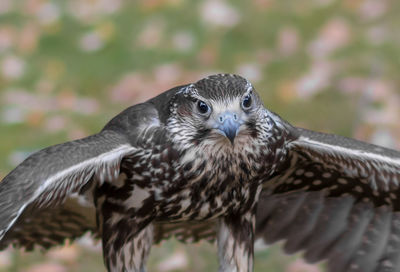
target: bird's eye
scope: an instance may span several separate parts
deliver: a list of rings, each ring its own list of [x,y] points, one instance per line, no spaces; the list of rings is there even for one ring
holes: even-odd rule
[[[242,101],[242,107],[244,110],[248,110],[251,106],[252,104],[252,98],[250,94],[249,94],[245,96]]]
[[[197,104],[197,108],[200,114],[205,115],[209,113],[211,109],[210,108],[204,101],[198,100]]]

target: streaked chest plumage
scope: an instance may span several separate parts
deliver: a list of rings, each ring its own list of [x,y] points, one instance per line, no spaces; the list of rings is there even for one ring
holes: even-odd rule
[[[190,148],[184,149],[180,146],[165,144],[150,146],[140,149],[122,162],[121,167],[121,174],[118,181],[105,184],[99,188],[100,195],[104,195],[107,201],[120,206],[120,209],[126,211],[126,216],[137,216],[149,218],[159,221],[178,221],[211,219],[228,214],[241,213],[254,207],[261,189],[259,181],[261,175],[265,175],[265,167],[259,163],[266,160],[262,157],[275,156],[271,150],[264,150],[259,147],[256,141],[248,137],[242,137],[238,136],[234,146],[225,142],[209,144],[205,141],[200,145],[194,145]]]

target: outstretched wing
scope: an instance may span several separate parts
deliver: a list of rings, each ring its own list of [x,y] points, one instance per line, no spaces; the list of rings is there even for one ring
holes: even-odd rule
[[[57,145],[46,148],[30,156],[0,182],[0,249],[11,243],[31,249],[36,243],[46,248],[61,242],[67,238],[75,238],[80,236],[87,230],[95,230],[95,212],[92,201],[85,201],[84,195],[91,197],[91,190],[96,184],[106,181],[111,182],[119,177],[121,160],[134,153],[138,144],[138,136],[159,124],[157,110],[150,104],[146,103],[129,108],[110,121],[108,125],[99,133],[86,138]]]
[[[64,203],[66,199],[79,194],[92,179],[97,181],[112,180],[119,176],[119,165],[122,158],[135,150],[122,135],[112,131],[105,131],[86,138],[57,145],[44,149],[30,156],[0,182],[0,241],[13,226],[21,215],[28,220],[39,220],[43,215],[38,216],[38,212],[42,213]]]
[[[256,237],[267,243],[271,243],[280,240],[285,240],[284,249],[290,254],[304,249],[306,261],[313,262],[328,259],[328,271],[400,271],[400,193],[400,152],[338,136],[314,132],[302,129],[291,128],[298,137],[287,145],[288,158],[272,178],[264,182],[257,213],[256,224]]]

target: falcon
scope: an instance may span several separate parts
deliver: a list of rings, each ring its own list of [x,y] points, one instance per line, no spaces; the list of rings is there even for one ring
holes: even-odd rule
[[[400,271],[400,204],[399,200],[400,164],[400,152],[336,135],[325,134],[294,127],[264,107],[260,98],[249,81],[237,75],[220,74],[210,76],[194,83],[173,88],[143,103],[130,107],[115,117],[97,134],[81,139],[49,147],[31,155],[4,178],[0,183],[0,249],[12,244],[29,250],[35,247],[48,248],[91,232],[102,240],[104,260],[108,271],[145,271],[145,266],[152,244],[173,236],[184,242],[194,242],[203,239],[216,240],[220,271],[253,271],[254,242],[269,244],[284,239],[284,250],[289,253],[303,251],[305,259],[310,262],[327,261],[327,271]]]

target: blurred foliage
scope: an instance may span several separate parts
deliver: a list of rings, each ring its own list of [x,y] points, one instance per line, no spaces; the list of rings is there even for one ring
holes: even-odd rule
[[[223,0],[190,1],[178,0],[145,0],[139,1],[117,0],[0,0],[0,179],[30,153],[43,147],[95,133],[113,116],[128,106],[145,100],[176,85],[195,81],[208,74],[219,72],[238,73],[250,79],[261,94],[267,107],[276,112],[293,124],[317,130],[337,133],[396,148],[400,147],[399,100],[400,38],[397,34],[400,26],[400,2],[388,0],[306,0],[302,1],[274,0],[229,1]],[[98,271],[103,269],[99,247],[86,247],[80,243],[43,254],[39,250],[29,254],[8,250],[0,254],[0,271]],[[184,246],[172,240],[155,248],[150,259],[150,271],[166,271],[159,265],[172,260],[179,264],[176,271],[217,271],[216,248],[206,243],[195,246]],[[256,255],[256,271],[320,271],[318,267],[308,267],[294,257],[283,256],[279,248],[275,246]],[[74,251],[73,257],[65,258],[55,254],[61,250]]]

